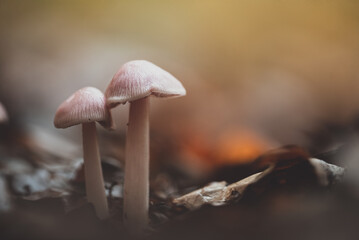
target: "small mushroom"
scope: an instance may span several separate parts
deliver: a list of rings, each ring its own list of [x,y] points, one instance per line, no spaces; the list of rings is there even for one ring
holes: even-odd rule
[[[8,121],[8,115],[6,110],[4,106],[0,103],[0,123],[3,123]]]
[[[140,233],[147,227],[149,200],[149,105],[150,101],[149,96],[153,95],[157,97],[177,97],[186,95],[186,91],[180,82],[173,76],[159,67],[150,62],[142,60],[131,61],[123,65],[114,76],[105,93],[107,104],[112,108],[120,104],[124,104],[130,101],[130,108],[126,144],[126,157],[124,187],[124,222],[131,233]]]
[[[94,205],[97,216],[101,219],[108,218],[108,205],[105,192],[104,184],[97,138],[96,131],[96,121],[108,128],[112,128],[112,121],[110,112],[107,107],[103,93],[98,89],[91,87],[85,87],[76,92],[60,105],[56,112],[54,120],[54,124],[56,128],[65,128],[82,123],[83,147],[85,173],[86,193],[88,202],[92,203]]]

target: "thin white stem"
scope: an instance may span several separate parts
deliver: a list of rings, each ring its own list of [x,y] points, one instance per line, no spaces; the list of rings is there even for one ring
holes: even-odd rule
[[[86,193],[88,202],[92,203],[94,205],[97,216],[101,219],[104,219],[108,217],[108,207],[107,200],[105,192],[105,187],[103,177],[101,164],[96,131],[96,122],[82,124],[83,140],[83,148],[85,171]]]
[[[142,99],[131,102],[130,109],[126,143],[126,159],[125,168],[124,191],[124,222],[131,234],[140,235],[147,226],[148,218],[149,196],[149,99],[148,97]]]

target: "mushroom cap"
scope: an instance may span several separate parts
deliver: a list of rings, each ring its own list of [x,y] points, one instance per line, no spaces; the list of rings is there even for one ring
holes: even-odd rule
[[[92,87],[86,87],[77,91],[72,95],[64,102],[59,106],[56,112],[54,120],[54,124],[56,128],[66,128],[75,125],[84,123],[88,123],[92,122],[97,121],[106,128],[112,128],[113,126],[111,114],[106,104],[104,95],[101,91],[96,88]]]
[[[107,100],[107,104],[111,107],[114,107],[119,104],[123,104],[127,102],[137,100],[152,95],[159,97],[178,97],[186,95],[186,91],[182,84],[176,78],[166,71],[152,63],[144,60],[136,60],[125,63],[114,76],[106,90],[105,95]]]
[[[6,110],[4,106],[0,103],[0,123],[7,122],[8,120],[8,115]]]

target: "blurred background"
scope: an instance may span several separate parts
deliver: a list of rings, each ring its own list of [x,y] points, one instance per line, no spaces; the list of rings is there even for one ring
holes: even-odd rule
[[[115,73],[121,65],[130,60],[143,59],[150,61],[170,72],[182,82],[188,93],[186,97],[166,100],[152,98],[151,107],[152,160],[173,152],[174,159],[190,165],[190,169],[210,169],[214,166],[249,161],[269,149],[287,144],[298,144],[315,154],[332,149],[346,141],[358,121],[359,107],[359,2],[347,0],[297,1],[237,1],[233,0],[217,1],[158,1],[4,1],[0,1],[0,100],[10,112],[10,122],[18,124],[34,134],[34,139],[40,142],[49,137],[64,140],[77,148],[81,143],[81,134],[79,126],[61,130],[53,128],[53,117],[58,106],[75,91],[86,86],[94,86],[104,91]],[[118,107],[112,111],[117,127],[115,133],[107,133],[99,126],[102,135],[124,137],[128,113],[128,104]]]

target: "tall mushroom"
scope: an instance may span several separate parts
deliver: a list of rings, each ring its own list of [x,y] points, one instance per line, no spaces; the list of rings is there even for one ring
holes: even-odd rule
[[[112,108],[120,104],[124,104],[130,101],[130,108],[126,144],[126,157],[124,187],[124,221],[130,232],[135,233],[141,232],[146,228],[148,219],[149,193],[149,96],[153,95],[157,97],[177,97],[186,95],[186,91],[180,82],[174,76],[152,63],[142,60],[131,61],[123,65],[114,76],[105,93],[107,104]]]
[[[54,124],[56,128],[66,128],[78,124],[82,124],[84,162],[85,170],[85,179],[87,200],[94,205],[97,216],[101,219],[108,217],[108,207],[104,184],[97,138],[96,131],[96,120],[105,127],[110,129],[112,126],[111,114],[106,105],[106,102],[103,93],[98,89],[91,87],[85,87],[76,92],[60,105],[56,112],[54,120]]]

